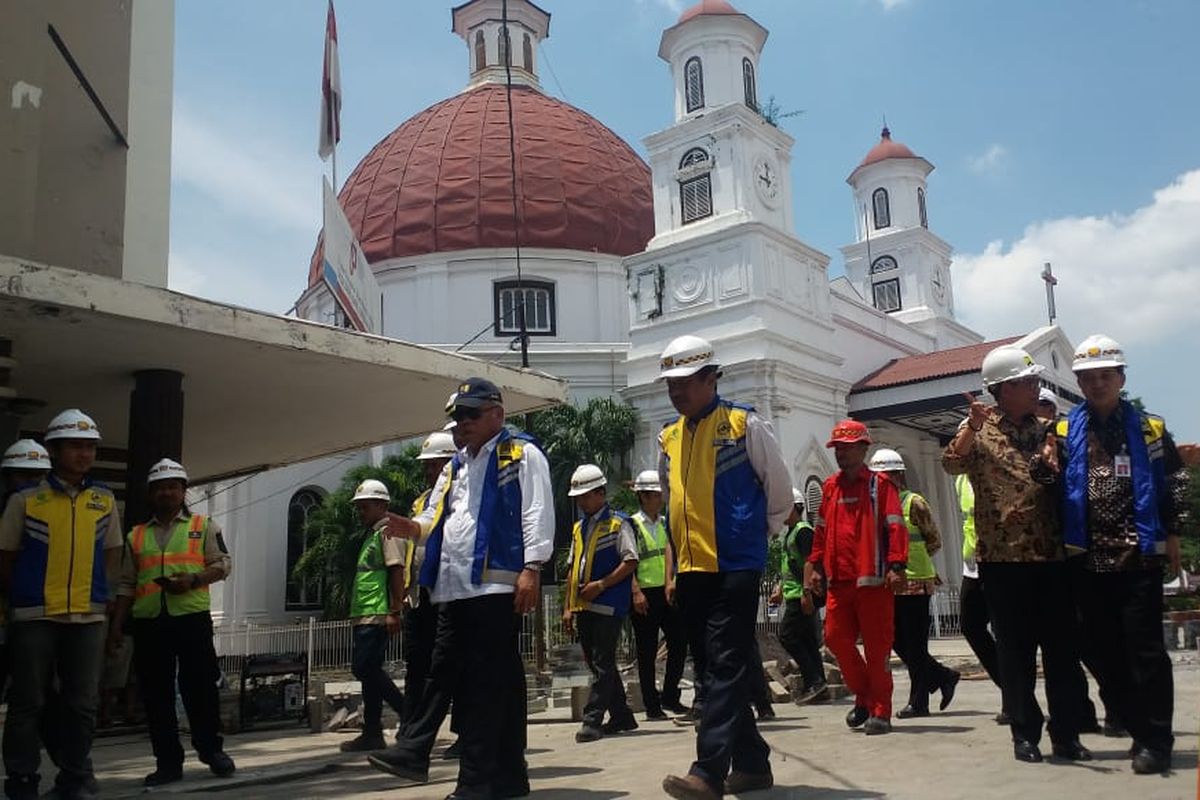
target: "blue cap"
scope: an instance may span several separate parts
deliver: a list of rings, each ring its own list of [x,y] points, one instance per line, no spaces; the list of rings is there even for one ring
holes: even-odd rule
[[[478,408],[493,403],[498,404],[502,402],[501,392],[495,384],[483,378],[473,377],[463,381],[447,403],[446,412],[451,414],[456,407]]]

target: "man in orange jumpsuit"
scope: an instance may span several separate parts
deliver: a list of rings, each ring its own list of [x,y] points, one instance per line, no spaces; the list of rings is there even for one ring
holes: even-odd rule
[[[864,461],[871,442],[864,424],[846,419],[835,426],[827,447],[834,448],[839,471],[825,481],[819,515],[815,521],[813,547],[804,571],[806,588],[818,594],[828,590],[824,639],[838,661],[845,683],[856,695],[855,705],[845,719],[850,728],[862,727],[868,735],[890,733],[893,683],[887,664],[894,637],[894,592],[904,587],[908,547],[908,535],[896,486],[884,475],[870,472]],[[865,659],[855,644],[860,633],[863,640]]]

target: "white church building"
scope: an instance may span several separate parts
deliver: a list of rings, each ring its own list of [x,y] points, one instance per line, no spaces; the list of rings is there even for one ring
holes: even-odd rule
[[[978,369],[985,352],[1004,342],[1018,342],[1048,369],[1043,376],[1067,409],[1074,401],[1070,342],[1056,326],[990,343],[955,319],[951,246],[933,231],[936,207],[928,182],[935,166],[893,138],[887,129],[847,176],[856,211],[856,240],[841,247],[845,276],[829,279],[830,257],[799,239],[793,221],[792,137],[762,116],[757,96],[758,64],[769,30],[723,0],[703,0],[662,33],[658,54],[669,67],[662,100],[674,104],[674,123],[643,140],[649,163],[598,120],[542,90],[536,57],[551,16],[527,0],[509,0],[507,37],[501,22],[501,0],[474,0],[452,9],[453,30],[464,42],[469,73],[463,91],[410,117],[374,147],[347,178],[338,196],[382,290],[384,335],[515,366],[516,308],[524,304],[532,368],[568,379],[574,401],[613,395],[637,407],[643,422],[632,461],[635,469],[654,466],[656,432],[675,414],[657,377],[659,355],[669,340],[686,332],[711,339],[723,368],[721,394],[753,405],[774,424],[795,485],[811,498],[836,465],[824,444],[835,421],[849,415],[868,423],[875,443],[895,448],[905,457],[910,485],[930,500],[946,543],[935,560],[943,580],[957,585],[961,571],[958,511],[951,484],[940,468],[940,451],[965,413],[964,391],[980,392]],[[291,581],[288,571],[304,549],[303,520],[351,466],[380,459],[382,447],[293,466],[206,488],[206,509],[221,519],[236,562],[231,580],[213,587],[216,616],[224,622],[283,622],[320,609],[320,587]],[[296,309],[309,320],[337,322],[338,312],[320,278],[318,249]],[[515,226],[504,61],[511,62],[518,224]],[[824,189],[836,201],[840,188]]]

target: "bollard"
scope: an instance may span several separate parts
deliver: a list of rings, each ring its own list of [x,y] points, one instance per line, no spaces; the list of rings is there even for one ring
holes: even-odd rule
[[[324,680],[318,680],[309,684],[309,690],[312,695],[309,699],[308,712],[310,732],[319,733],[323,731],[325,703],[325,685]]]

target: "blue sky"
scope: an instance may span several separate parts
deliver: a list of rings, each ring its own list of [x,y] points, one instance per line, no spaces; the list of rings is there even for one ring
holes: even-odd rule
[[[1200,29],[1200,4],[1191,0],[966,2],[951,0],[733,0],[771,32],[759,68],[759,97],[805,113],[783,122],[795,139],[792,174],[797,236],[831,256],[831,276],[842,272],[838,248],[853,238],[853,208],[845,178],[875,141],[884,114],[895,137],[936,165],[928,192],[931,227],[957,249],[953,275],[960,319],[991,337],[1023,332],[1044,318],[1044,292],[1036,273],[1050,259],[1059,275],[1059,320],[1074,342],[1093,332],[1107,332],[1125,342],[1132,363],[1128,388],[1165,416],[1180,439],[1199,440],[1197,351],[1200,325],[1192,308],[1200,291],[1200,74],[1194,64],[1194,32]],[[320,174],[316,148],[325,0],[177,0],[171,259],[171,288],[282,313],[303,290],[314,238],[320,226]],[[338,176],[343,179],[370,147],[410,116],[461,89],[467,81],[467,47],[450,32],[450,2],[435,0],[340,0],[337,6],[344,99]],[[640,139],[672,122],[672,91],[666,67],[656,56],[659,37],[687,4],[678,0],[542,0],[554,19],[541,58],[543,88],[597,117],[644,154]]]

